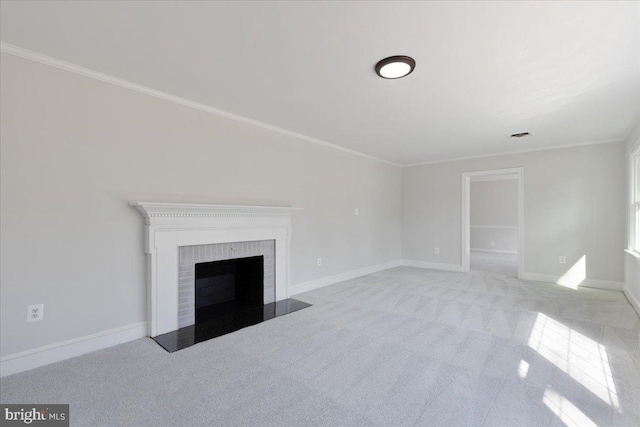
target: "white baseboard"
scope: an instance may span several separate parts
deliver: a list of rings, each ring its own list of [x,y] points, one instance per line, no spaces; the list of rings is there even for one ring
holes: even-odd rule
[[[470,251],[482,252],[495,253],[513,254],[517,254],[518,253],[517,251],[503,250],[485,249],[471,248]]]
[[[463,269],[461,265],[449,264],[428,262],[424,261],[408,260],[403,260],[401,265],[407,266],[423,268],[456,272],[463,272]]]
[[[141,338],[147,336],[147,325],[145,321],[137,323],[53,344],[5,356],[0,359],[0,376],[3,377],[39,367],[88,353]]]
[[[626,289],[624,289],[624,293],[627,299],[638,314],[640,317],[640,301],[630,292]]]
[[[291,296],[316,289],[359,277],[396,267],[401,266],[403,261],[397,260],[386,263],[371,266],[338,274],[317,279],[297,284],[288,291]]]
[[[577,286],[580,287],[584,287],[620,291],[624,291],[624,283],[622,282],[611,281],[591,279],[586,279]],[[523,280],[535,281],[552,283],[556,283],[560,280],[562,276],[558,276],[534,273],[529,273],[525,272],[521,275]]]

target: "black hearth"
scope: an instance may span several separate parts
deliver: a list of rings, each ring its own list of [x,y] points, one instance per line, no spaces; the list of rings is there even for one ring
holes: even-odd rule
[[[195,269],[195,324],[154,337],[155,341],[168,351],[172,352],[186,348],[203,341],[233,332],[258,323],[303,309],[312,305],[292,299],[286,299],[264,305],[264,275],[263,256],[252,257],[196,264]]]

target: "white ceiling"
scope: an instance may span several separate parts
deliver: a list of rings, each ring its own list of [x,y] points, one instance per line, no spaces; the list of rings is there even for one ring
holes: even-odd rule
[[[1,2],[1,41],[223,110],[399,164],[404,164],[591,142],[623,139],[640,114],[640,2],[157,2],[143,1],[97,2]],[[373,73],[376,61],[394,54],[410,55],[417,60],[416,71],[402,80],[382,80]],[[508,139],[510,133],[530,131],[534,136],[519,140]]]

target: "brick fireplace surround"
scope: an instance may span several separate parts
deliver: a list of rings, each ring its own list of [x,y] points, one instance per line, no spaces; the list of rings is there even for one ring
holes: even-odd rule
[[[195,324],[195,264],[202,263],[263,255],[264,259],[264,277],[263,286],[264,304],[275,302],[275,240],[270,240],[238,242],[191,246],[181,246],[179,250],[178,273],[178,327],[181,328]]]

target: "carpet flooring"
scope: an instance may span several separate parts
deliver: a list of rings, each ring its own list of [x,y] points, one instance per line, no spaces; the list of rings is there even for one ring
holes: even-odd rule
[[[470,250],[470,269],[473,271],[480,271],[497,273],[512,277],[517,277],[518,265],[517,253],[496,253]]]
[[[483,426],[640,425],[640,319],[621,292],[590,289],[571,290],[555,285],[521,281],[504,275],[483,272],[457,273],[399,267],[295,296],[314,306],[169,354],[150,339],[143,339],[1,379],[0,396],[2,403],[69,403],[71,424],[81,426]]]

